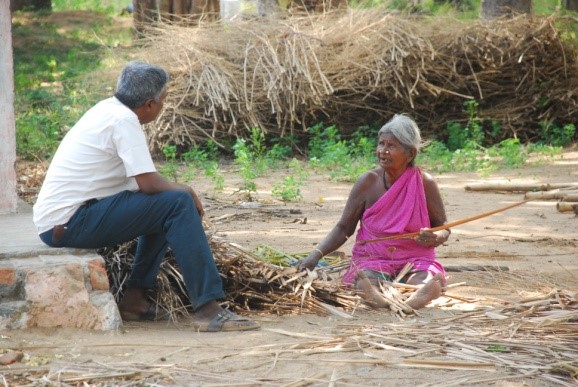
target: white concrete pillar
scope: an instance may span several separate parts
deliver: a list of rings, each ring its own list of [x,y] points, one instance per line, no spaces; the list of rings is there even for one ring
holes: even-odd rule
[[[16,151],[15,120],[14,107],[14,84],[11,21],[10,2],[2,0],[0,3],[0,214],[17,212],[16,171],[15,173]]]

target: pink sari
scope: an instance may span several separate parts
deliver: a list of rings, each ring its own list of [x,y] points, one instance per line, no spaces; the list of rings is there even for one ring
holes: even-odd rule
[[[369,270],[379,272],[394,278],[408,262],[413,264],[411,271],[427,271],[432,274],[441,273],[445,279],[445,271],[440,263],[435,259],[435,249],[418,245],[413,239],[396,239],[362,244],[358,242],[382,237],[419,231],[422,228],[431,228],[421,172],[418,168],[410,167],[396,181],[373,206],[364,211],[352,253],[351,265],[343,277],[343,281],[348,284],[355,282],[357,270]]]

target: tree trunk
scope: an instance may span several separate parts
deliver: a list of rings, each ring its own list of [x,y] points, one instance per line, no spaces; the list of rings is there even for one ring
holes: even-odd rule
[[[565,9],[578,12],[578,0],[563,0],[564,7]]]
[[[135,28],[138,32],[142,32],[145,27],[161,19],[169,21],[178,22],[191,23],[196,24],[202,20],[214,21],[219,19],[220,7],[220,0],[133,0],[133,6],[134,10],[133,17]]]
[[[16,212],[17,208],[16,179],[15,167],[16,157],[14,102],[13,58],[12,45],[10,3],[6,1],[0,1],[0,86],[0,129],[0,162],[0,210],[0,214]]]
[[[159,19],[160,11],[160,0],[133,0],[133,20],[134,26],[137,32],[142,32],[146,27]]]
[[[191,11],[192,20],[195,24],[201,21],[215,21],[220,19],[220,0],[192,0]]]
[[[10,7],[11,11],[26,10],[26,9],[31,10],[40,10],[51,9],[51,0],[10,0]]]
[[[502,17],[511,17],[520,14],[532,14],[532,4],[531,0],[482,0],[481,5],[481,18],[486,19],[492,19]]]

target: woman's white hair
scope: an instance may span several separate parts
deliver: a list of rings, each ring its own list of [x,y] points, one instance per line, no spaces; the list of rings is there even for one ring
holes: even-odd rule
[[[378,131],[378,138],[385,134],[391,134],[407,149],[415,149],[418,153],[423,146],[420,130],[415,121],[407,115],[403,114],[396,114]],[[415,157],[410,164],[414,165]]]

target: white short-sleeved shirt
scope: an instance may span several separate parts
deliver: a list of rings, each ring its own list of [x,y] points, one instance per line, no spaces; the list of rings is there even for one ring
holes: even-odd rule
[[[37,200],[33,208],[33,220],[40,234],[58,225],[65,224],[84,203],[91,199],[99,199],[116,194],[124,190],[137,191],[138,187],[134,176],[156,171],[144,134],[136,114],[113,96],[98,103],[86,113],[66,135],[57,150],[51,163]]]

